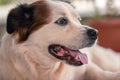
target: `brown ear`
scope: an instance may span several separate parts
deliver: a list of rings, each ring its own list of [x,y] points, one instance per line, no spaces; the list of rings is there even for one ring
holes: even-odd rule
[[[34,7],[32,7],[26,4],[22,4],[17,7],[11,10],[9,14],[8,13],[7,24],[7,32],[10,34],[14,33],[18,33],[19,35],[19,42],[22,41],[26,40],[28,36],[25,35],[29,35],[28,29],[26,28],[28,28],[32,25],[33,21],[33,13]]]
[[[12,33],[16,34],[16,32],[19,36],[18,42],[21,42],[27,40],[27,39],[31,33],[32,32],[35,30],[36,30],[43,25],[48,23],[49,18],[48,18],[50,14],[50,10],[48,5],[46,1],[41,1],[43,0],[35,2],[34,3],[29,5],[27,4],[22,4],[17,7],[12,9],[8,15],[7,22],[7,32],[10,34],[14,34]]]
[[[28,6],[30,5],[24,4],[22,4],[17,7],[11,10],[8,15],[7,22],[7,32],[10,34],[16,32],[22,28],[24,27],[25,28],[31,25],[31,24],[33,20],[32,17],[33,19],[33,9],[35,8]]]

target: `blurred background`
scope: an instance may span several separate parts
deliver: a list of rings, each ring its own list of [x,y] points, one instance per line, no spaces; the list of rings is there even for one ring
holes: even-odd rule
[[[71,2],[71,3],[75,8],[78,12],[79,14],[82,18],[82,23],[86,25],[88,25],[95,28],[99,30],[99,37],[98,44],[106,48],[110,48],[116,51],[119,51],[120,53],[120,0],[62,0],[65,1]],[[37,0],[0,0],[0,39],[3,34],[4,34],[6,26],[6,21],[7,15],[11,8],[15,7],[15,6],[20,4],[23,3],[27,3],[25,2],[30,3],[35,1]]]

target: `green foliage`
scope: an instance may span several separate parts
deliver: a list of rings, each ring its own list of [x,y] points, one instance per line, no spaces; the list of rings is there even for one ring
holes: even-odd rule
[[[13,0],[0,0],[0,5],[3,5],[11,3]]]

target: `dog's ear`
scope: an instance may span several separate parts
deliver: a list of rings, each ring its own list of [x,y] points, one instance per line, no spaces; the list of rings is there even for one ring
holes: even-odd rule
[[[33,11],[33,7],[30,6],[26,4],[22,4],[17,7],[11,10],[8,15],[7,20],[7,31],[10,35],[11,34],[18,31],[19,30],[24,27],[25,28],[26,26],[27,28],[29,24],[30,25],[32,23]]]
[[[37,1],[33,3],[28,5],[29,4],[22,4],[18,6],[17,7],[12,9],[9,13],[7,19],[7,32],[10,34],[18,34],[19,38],[18,37],[18,42],[22,42],[26,40],[27,40],[27,39],[31,33],[43,26],[43,25],[48,23],[50,21],[50,17],[49,17],[51,12],[48,3],[44,0],[40,0],[42,1]]]

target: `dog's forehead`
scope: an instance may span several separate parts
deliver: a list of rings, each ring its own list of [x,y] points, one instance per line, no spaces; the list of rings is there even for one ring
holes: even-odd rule
[[[50,3],[49,1],[49,4],[52,10],[53,15],[56,16],[70,16],[79,17],[79,15],[75,9],[69,4],[64,2],[58,1],[54,1],[56,2],[51,1]]]

